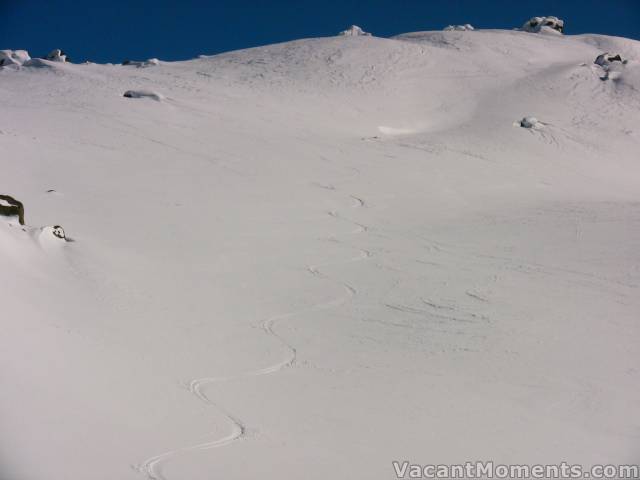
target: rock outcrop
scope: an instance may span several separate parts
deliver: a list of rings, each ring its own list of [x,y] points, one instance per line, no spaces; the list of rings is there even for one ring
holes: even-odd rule
[[[25,225],[25,216],[23,203],[8,195],[0,195],[0,215],[10,217],[17,217],[20,225]]]

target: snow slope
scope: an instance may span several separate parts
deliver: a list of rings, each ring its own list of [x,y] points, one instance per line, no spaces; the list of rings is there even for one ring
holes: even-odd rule
[[[0,476],[1,480],[250,479],[393,479],[392,460],[441,463],[483,459],[504,463],[626,463],[639,461],[640,217],[639,42],[596,35],[567,36],[478,30],[412,33],[389,39],[362,36],[309,39],[149,67],[37,62],[35,67],[0,67],[0,191],[25,203],[27,229],[0,219],[0,274],[3,340],[0,352]],[[630,59],[617,79],[603,81],[593,59],[609,50]],[[60,224],[74,243],[52,242],[39,227]],[[532,115],[543,127],[528,129],[513,125]]]

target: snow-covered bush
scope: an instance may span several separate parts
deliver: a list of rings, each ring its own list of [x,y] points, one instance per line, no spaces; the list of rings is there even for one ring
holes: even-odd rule
[[[59,49],[54,49],[46,56],[46,60],[57,62],[65,62],[69,61],[66,54],[61,50]]]
[[[521,29],[527,32],[536,33],[545,32],[562,33],[564,29],[564,21],[554,16],[550,16],[546,17],[533,17],[526,22],[524,24]]]
[[[25,50],[0,50],[0,67],[4,66],[15,65],[21,65],[30,59],[29,53]]]
[[[0,215],[10,217],[17,217],[19,225],[24,225],[24,208],[23,204],[19,201],[8,195],[0,195]]]
[[[340,36],[371,36],[371,33],[366,32],[362,30],[362,28],[356,25],[352,25],[352,26],[345,30],[339,33]]]
[[[473,25],[467,24],[463,24],[465,25],[450,25],[444,28],[444,31],[473,31],[474,29]]]

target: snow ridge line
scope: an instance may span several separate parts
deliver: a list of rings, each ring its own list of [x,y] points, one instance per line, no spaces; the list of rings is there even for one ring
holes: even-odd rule
[[[192,380],[185,387],[202,402],[219,410],[228,420],[232,427],[232,431],[227,435],[219,439],[179,448],[151,457],[138,466],[132,467],[137,471],[146,475],[148,480],[167,480],[161,470],[161,464],[174,456],[191,451],[212,449],[222,447],[240,440],[246,436],[247,429],[241,421],[214,402],[204,393],[203,388],[210,384],[244,378],[256,377],[276,373],[288,367],[293,367],[297,359],[297,349],[278,333],[275,328],[279,322],[308,312],[333,308],[346,304],[357,295],[357,289],[345,282],[339,282],[345,291],[346,295],[327,302],[313,305],[304,309],[277,315],[268,318],[261,323],[261,327],[266,334],[278,340],[288,351],[287,357],[281,361],[263,368],[234,376],[222,377],[205,377]],[[347,260],[307,266],[307,271],[314,276],[325,279],[330,278],[321,272],[321,268],[333,265],[341,265],[364,260],[373,256],[369,250],[359,249],[359,254]],[[348,234],[356,234],[368,232],[367,226],[346,218],[335,211],[328,211],[328,216],[354,224],[357,228]],[[365,202],[360,197],[349,195],[355,202],[350,208],[360,208],[365,207]],[[333,235],[329,239],[336,239]]]

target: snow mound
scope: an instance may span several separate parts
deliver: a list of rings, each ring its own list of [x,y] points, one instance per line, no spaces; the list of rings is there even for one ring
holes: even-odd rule
[[[61,62],[63,63],[69,61],[66,54],[60,49],[54,49],[45,57],[46,59],[47,60],[55,62]]]
[[[0,67],[13,65],[17,65],[19,66],[30,60],[30,54],[25,50],[0,50]]]
[[[528,116],[517,122],[514,124],[523,128],[532,129],[540,129],[544,128],[544,124],[537,119],[536,117],[532,116]]]
[[[142,98],[150,98],[159,101],[166,99],[163,95],[157,92],[149,90],[127,90],[123,95],[124,97],[129,98],[133,98],[137,99]]]
[[[136,61],[126,60],[122,62],[123,67],[124,66],[135,66],[138,68],[142,68],[159,65],[160,63],[159,59],[155,58],[152,58],[145,61]]]
[[[446,31],[473,31],[474,27],[472,25],[468,24],[463,24],[465,25],[449,25],[442,30]]]
[[[356,25],[352,25],[347,29],[339,33],[339,36],[371,36],[371,33],[366,32],[360,27]]]
[[[546,17],[533,17],[523,24],[521,30],[532,33],[552,33],[561,34],[564,29],[564,21],[554,16],[550,16]]]

